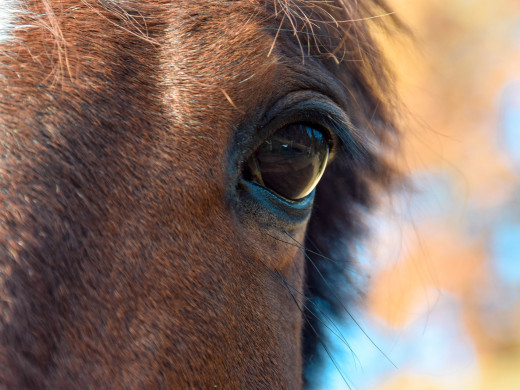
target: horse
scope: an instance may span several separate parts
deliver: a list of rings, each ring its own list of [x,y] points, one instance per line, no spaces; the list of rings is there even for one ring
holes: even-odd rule
[[[312,386],[327,358],[324,340],[328,320],[348,310],[355,243],[364,232],[363,217],[382,191],[387,191],[396,174],[387,156],[398,138],[394,117],[392,78],[372,26],[395,26],[399,23],[383,0],[9,0],[0,6],[0,303],[0,388],[11,389],[196,389],[298,389]]]

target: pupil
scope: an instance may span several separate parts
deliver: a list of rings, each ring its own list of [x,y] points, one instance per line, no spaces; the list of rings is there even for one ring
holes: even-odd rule
[[[256,161],[251,164],[252,169],[257,171],[252,176],[261,184],[288,199],[296,200],[305,197],[315,188],[325,169],[329,153],[328,143],[322,132],[305,125],[289,125],[279,131],[266,141],[258,148],[253,157]]]

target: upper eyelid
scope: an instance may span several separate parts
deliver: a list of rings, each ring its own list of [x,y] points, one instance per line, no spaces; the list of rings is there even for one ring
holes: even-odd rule
[[[319,128],[327,130],[334,142],[334,147],[331,157],[338,156],[344,156],[348,159],[354,161],[365,160],[366,150],[363,146],[365,143],[359,137],[347,114],[336,101],[321,91],[300,89],[295,91],[289,92],[269,105],[267,109],[263,110],[253,111],[252,116],[245,117],[243,123],[237,126],[229,153],[233,168],[229,170],[230,178],[230,183],[234,183],[243,170],[244,165],[250,157],[261,144],[278,130],[287,125],[309,123],[315,124]]]

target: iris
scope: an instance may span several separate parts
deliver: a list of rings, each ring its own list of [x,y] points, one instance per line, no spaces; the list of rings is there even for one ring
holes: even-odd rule
[[[260,145],[248,160],[244,176],[248,180],[261,185],[282,197],[295,201],[303,198],[311,193],[318,183],[324,172],[329,156],[329,139],[323,132],[308,125],[302,124],[291,124],[280,129]]]

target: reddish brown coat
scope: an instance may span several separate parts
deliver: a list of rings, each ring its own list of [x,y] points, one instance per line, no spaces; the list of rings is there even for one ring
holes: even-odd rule
[[[384,13],[382,4],[344,0],[338,3],[280,0],[271,1],[163,0],[29,0],[19,3],[11,37],[0,43],[0,388],[93,388],[296,389],[302,387],[303,353],[310,362],[317,350],[318,321],[308,312],[313,299],[332,297],[310,263],[304,276],[304,252],[286,237],[288,227],[275,220],[258,221],[258,210],[237,213],[237,161],[232,158],[239,128],[256,125],[267,111],[284,96],[296,100],[309,91],[316,91],[335,101],[352,123],[359,143],[369,145],[370,138],[382,145],[388,141],[389,113],[383,94],[389,81],[363,18]],[[348,238],[358,231],[359,208],[370,204],[370,183],[387,181],[387,171],[376,150],[367,149],[366,161],[353,169],[344,158],[326,174],[316,196],[316,209],[306,238],[328,257],[349,259],[336,242],[341,233]],[[325,278],[346,268],[314,258]],[[291,237],[303,243],[308,223],[301,222],[289,227]],[[307,308],[300,292],[306,290]]]

